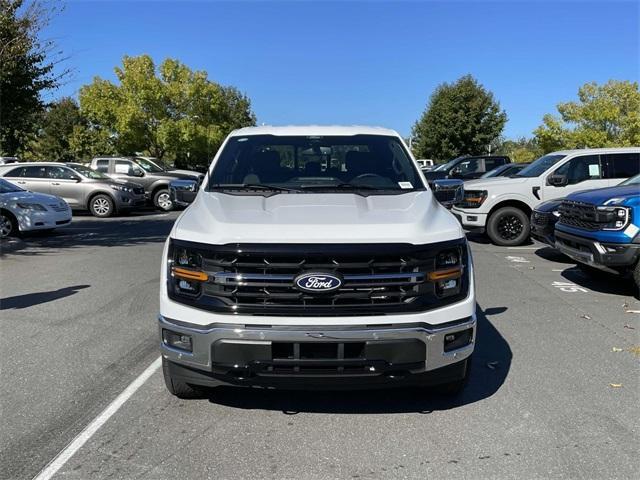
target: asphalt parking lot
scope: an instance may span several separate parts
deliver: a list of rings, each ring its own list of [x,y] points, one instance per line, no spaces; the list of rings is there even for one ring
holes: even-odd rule
[[[508,249],[487,244],[481,237],[472,237],[478,295],[479,334],[471,381],[463,396],[452,400],[414,389],[373,392],[285,392],[230,388],[215,389],[207,399],[182,401],[166,393],[158,364],[156,319],[160,258],[163,244],[177,213],[98,219],[77,216],[70,227],[48,236],[33,235],[1,244],[0,304],[2,328],[2,410],[0,478],[33,478],[143,372],[151,373],[112,416],[103,418],[104,422],[57,471],[55,478],[85,479],[90,478],[216,478],[359,479],[384,478],[637,478],[640,471],[639,390],[640,302],[634,298],[631,282],[619,279],[594,280],[586,277],[566,259],[540,244]]]

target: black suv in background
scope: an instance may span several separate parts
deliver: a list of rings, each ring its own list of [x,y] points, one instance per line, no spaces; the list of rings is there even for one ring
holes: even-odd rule
[[[442,179],[455,179],[468,180],[480,178],[485,173],[505,164],[511,163],[511,159],[507,156],[464,156],[453,159],[444,164],[439,165],[429,171],[422,172],[430,184],[435,180]]]

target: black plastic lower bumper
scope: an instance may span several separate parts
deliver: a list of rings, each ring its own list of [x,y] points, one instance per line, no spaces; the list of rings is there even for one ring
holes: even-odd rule
[[[606,270],[619,272],[636,265],[640,256],[640,244],[625,244],[603,243],[590,239],[573,235],[556,230],[555,234],[556,240],[555,245],[557,249],[574,260],[589,265]]]
[[[318,389],[327,390],[348,390],[418,386],[434,386],[457,381],[465,378],[471,357],[466,359],[434,370],[418,373],[411,373],[410,368],[416,365],[396,365],[392,368],[386,368],[382,365],[377,365],[373,362],[368,362],[377,369],[367,374],[352,375],[343,373],[337,373],[333,375],[323,374],[296,373],[292,372],[286,374],[272,373],[258,373],[245,370],[234,372],[216,369],[212,372],[195,369],[169,361],[167,363],[171,377],[195,386],[212,387],[225,385],[300,390]]]

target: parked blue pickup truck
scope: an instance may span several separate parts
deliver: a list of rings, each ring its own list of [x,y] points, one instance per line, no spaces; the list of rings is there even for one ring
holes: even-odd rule
[[[640,290],[640,174],[617,186],[574,193],[568,196],[559,207],[560,216],[555,228],[555,236],[556,248],[577,262],[584,272],[593,273],[601,271],[633,276],[636,284]]]

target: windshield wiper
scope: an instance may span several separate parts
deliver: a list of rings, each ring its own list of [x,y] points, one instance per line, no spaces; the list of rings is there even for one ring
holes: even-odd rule
[[[217,184],[210,187],[210,190],[219,189],[237,189],[235,190],[244,189],[250,190],[271,191],[276,191],[297,192],[301,191],[298,189],[273,185],[266,184],[248,183],[243,184]]]
[[[350,183],[338,183],[340,184],[324,185],[301,185],[300,188],[305,190],[318,189],[342,189],[365,190],[389,190],[388,188],[384,188],[367,185],[357,185]]]

